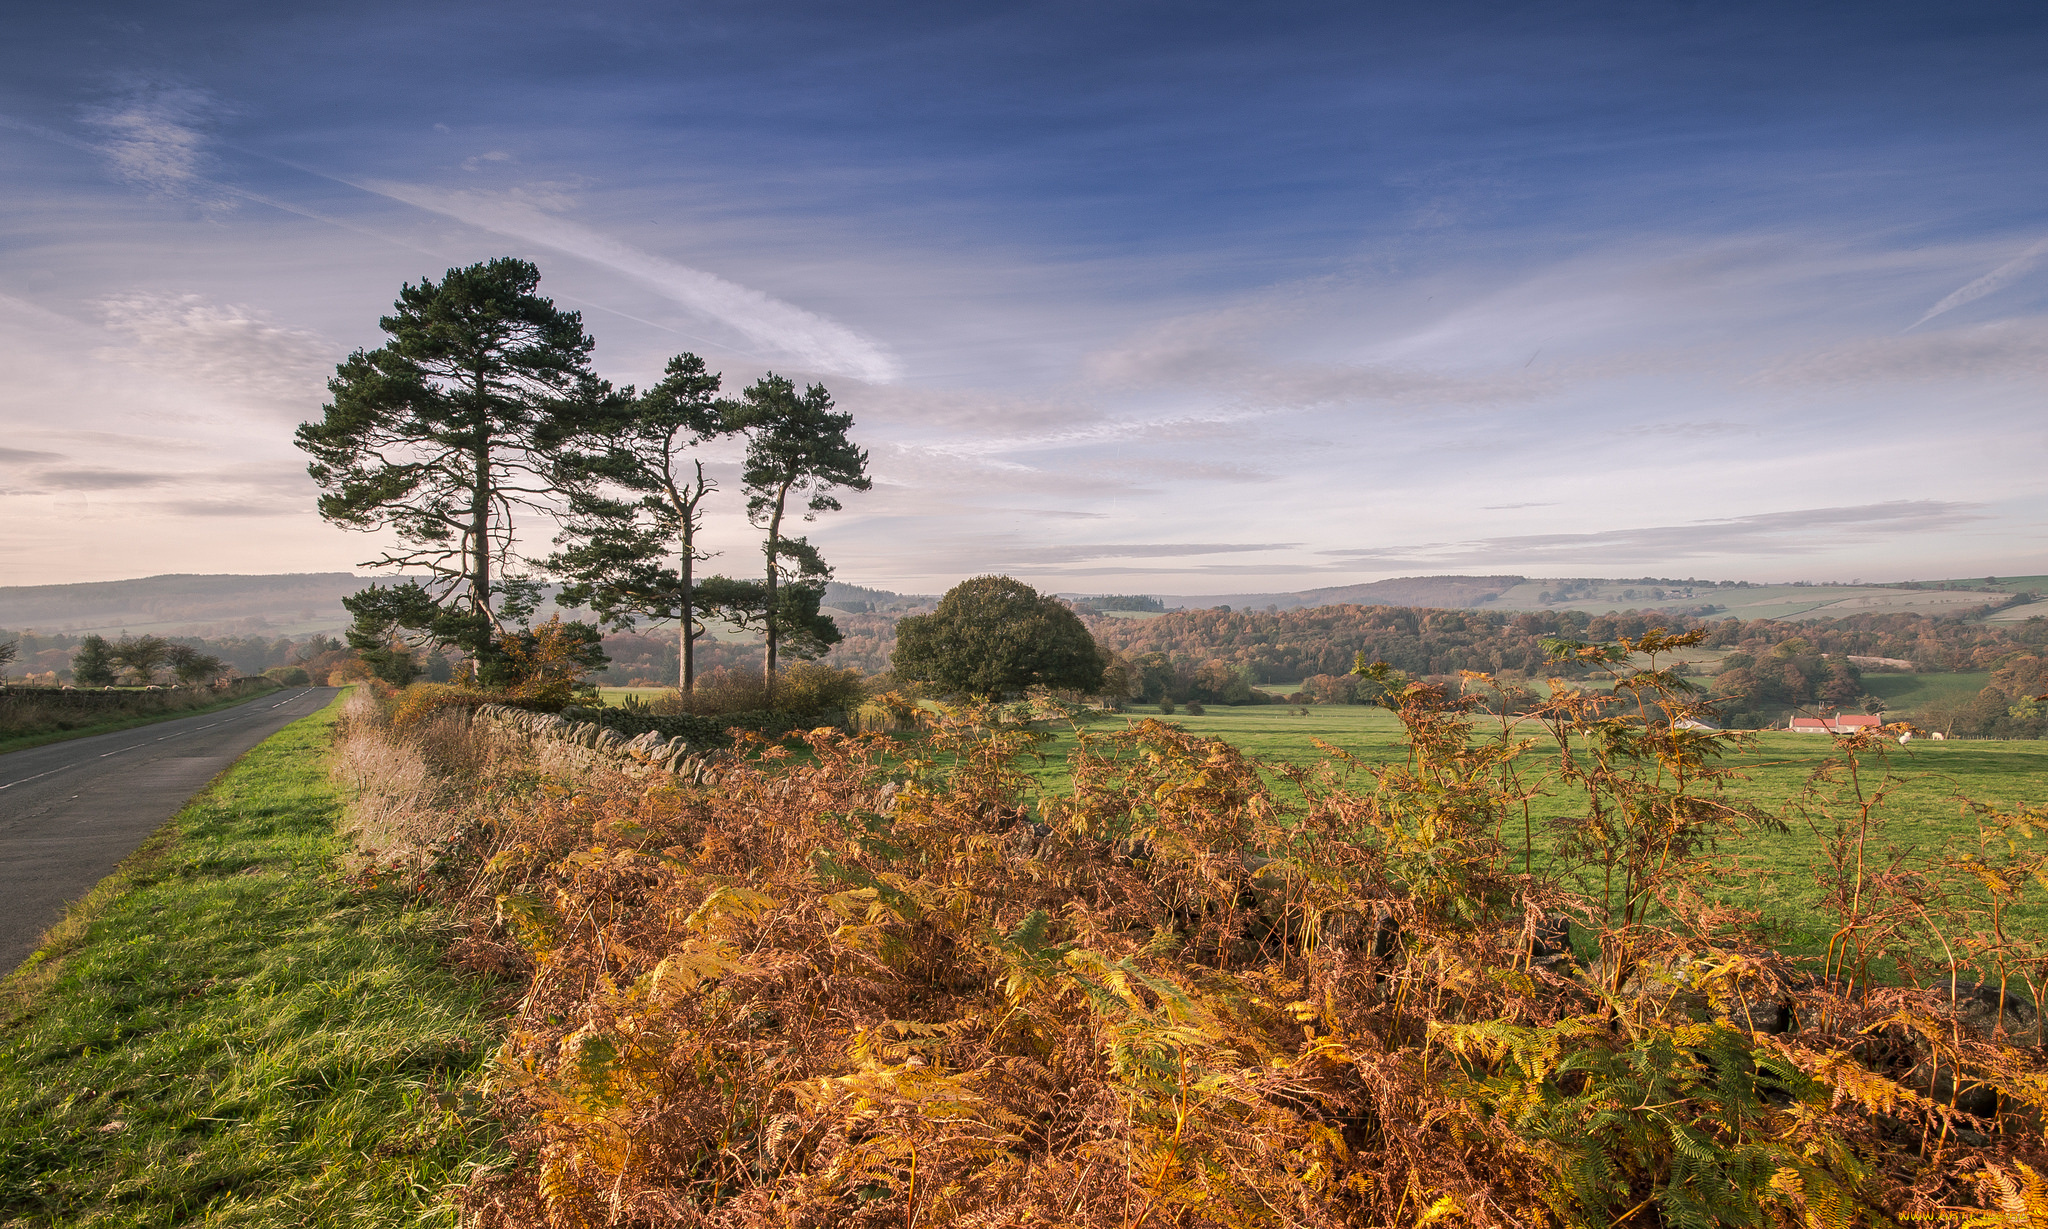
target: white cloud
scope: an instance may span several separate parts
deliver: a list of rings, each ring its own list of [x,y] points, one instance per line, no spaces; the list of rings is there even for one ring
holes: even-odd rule
[[[152,83],[135,87],[115,104],[88,109],[85,120],[105,135],[97,148],[117,175],[146,190],[194,201],[216,211],[232,205],[203,174],[208,162],[203,125],[222,109],[209,94],[189,88]]]
[[[1381,364],[1347,364],[1309,359],[1273,359],[1255,352],[1263,338],[1300,313],[1292,306],[1274,309],[1270,314],[1249,310],[1204,313],[1163,322],[1089,356],[1085,367],[1090,378],[1113,387],[1192,387],[1213,390],[1250,405],[1294,408],[1366,403],[1415,406],[1472,405],[1523,401],[1553,392],[1550,380],[1517,372],[1502,376],[1475,377]]]
[[[1776,360],[1757,373],[1756,382],[1784,385],[1944,380],[1980,381],[2038,376],[2048,372],[2048,318],[2034,317],[1921,334],[1876,337]]]
[[[1007,548],[1005,555],[1014,561],[1043,564],[1071,563],[1090,560],[1131,558],[1144,559],[1192,557],[1212,555],[1297,549],[1301,542],[1236,544],[1220,543],[1119,543]]]
[[[325,377],[333,371],[337,348],[311,332],[279,325],[258,310],[239,304],[210,302],[200,295],[136,292],[102,299],[98,305],[105,328],[124,339],[122,347],[102,352],[102,357],[121,359],[220,394],[240,404],[309,418],[321,403]]]
[[[1939,315],[1994,293],[2022,277],[2035,266],[2043,255],[2048,255],[2048,237],[2034,244],[2019,255],[1944,297],[1908,328],[1916,328]]]
[[[80,468],[76,469],[51,469],[38,472],[34,478],[43,488],[62,491],[107,491],[159,486],[178,481],[178,476],[159,471],[124,470],[107,468]]]
[[[1936,500],[1901,500],[1865,505],[1793,510],[1667,525],[1588,532],[1516,535],[1409,547],[1383,547],[1330,550],[1322,554],[1349,559],[1424,566],[1461,566],[1490,561],[1528,569],[1558,564],[1609,566],[1624,562],[1689,560],[1718,556],[1786,556],[1819,554],[1851,542],[1930,532],[1953,531],[1986,519],[1979,504]]]
[[[551,248],[632,277],[686,308],[734,329],[755,345],[773,349],[814,370],[887,384],[903,376],[900,362],[884,346],[831,319],[712,274],[645,253],[580,224],[553,215],[518,195],[443,190],[399,183],[373,182],[362,186],[387,197],[491,231]]]

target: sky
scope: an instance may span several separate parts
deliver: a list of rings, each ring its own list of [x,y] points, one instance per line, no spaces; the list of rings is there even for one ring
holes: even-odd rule
[[[321,521],[292,428],[320,416],[335,363],[385,340],[376,325],[403,285],[501,255],[534,260],[558,306],[581,312],[604,377],[646,387],[673,353],[698,352],[734,392],[767,371],[827,386],[869,454],[873,488],[805,528],[844,581],[920,593],[993,572],[1066,593],[1282,592],[1426,573],[1869,581],[2048,572],[2048,8],[2035,3],[1203,4],[253,3],[21,6],[0,53],[0,584],[45,584],[179,572],[357,571],[383,544]],[[712,447],[711,570],[751,574],[759,559],[729,445]],[[521,538],[543,554],[553,527],[530,521]]]

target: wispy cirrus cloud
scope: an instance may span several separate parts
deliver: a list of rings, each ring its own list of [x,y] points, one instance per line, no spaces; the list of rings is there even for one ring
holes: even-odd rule
[[[1552,564],[1607,564],[1637,560],[1685,560],[1721,555],[1778,556],[1817,554],[1848,541],[1957,529],[1986,518],[1976,503],[1929,500],[1903,500],[1853,506],[1792,510],[1678,524],[1575,533],[1515,535],[1413,546],[1339,549],[1319,553],[1357,561],[1410,565],[1462,566],[1489,560],[1526,568]]]
[[[134,85],[113,103],[87,109],[85,121],[103,135],[97,149],[118,176],[146,190],[192,201],[210,210],[223,211],[233,207],[233,200],[209,180],[206,127],[225,110],[217,99],[204,91],[163,83],[151,82]]]
[[[1974,381],[2035,377],[2048,372],[2048,317],[2030,317],[1922,334],[1876,337],[1780,359],[1766,366],[1753,377],[1754,383],[1787,385],[1964,379]]]
[[[1320,576],[1343,569],[1328,566],[1283,562],[1255,564],[1197,564],[1168,567],[1116,566],[1077,568],[1062,568],[1052,575],[1059,577],[1076,577],[1136,575],[1159,576],[1256,576],[1275,577]]]
[[[1102,559],[1136,558],[1143,559],[1197,557],[1224,554],[1249,553],[1293,549],[1302,545],[1297,542],[1281,543],[1152,543],[1079,544],[1043,547],[1010,547],[1002,553],[1017,564],[1057,564]]]
[[[160,514],[218,519],[223,518],[239,519],[304,515],[309,501],[283,501],[274,499],[183,499],[160,501],[151,506]]]
[[[1909,331],[1946,312],[1992,294],[2020,279],[2033,269],[2048,252],[2048,237],[2036,242],[2019,255],[1980,277],[1966,284],[1939,301],[1909,327]]]
[[[239,402],[305,417],[319,403],[325,377],[333,370],[337,347],[312,332],[276,324],[262,311],[242,304],[212,302],[200,295],[134,292],[102,299],[98,305],[104,327],[124,340],[120,349],[109,356],[155,368],[168,376],[230,396]]]
[[[519,196],[369,180],[359,186],[383,196],[487,230],[550,248],[626,275],[696,313],[730,327],[756,345],[778,351],[814,369],[884,385],[902,377],[902,364],[886,347],[839,322],[726,279],[639,250],[584,225],[562,218]]]
[[[1417,406],[1492,404],[1526,401],[1553,392],[1553,380],[1516,371],[1502,376],[1471,376],[1386,364],[1351,364],[1265,357],[1255,350],[1261,335],[1287,323],[1297,312],[1286,307],[1267,312],[1251,309],[1214,312],[1166,321],[1088,356],[1085,366],[1089,379],[1114,387],[1191,387],[1213,390],[1250,405],[1283,408],[1315,407],[1362,403]]]
[[[37,493],[76,493],[140,491],[167,487],[204,494],[189,496],[204,504],[294,501],[301,507],[310,501],[310,483],[296,465],[280,466],[241,465],[203,470],[109,466],[42,467],[28,475]]]
[[[1624,435],[1644,437],[1674,437],[1685,439],[1701,440],[1743,434],[1754,434],[1758,431],[1754,424],[1720,420],[1660,422],[1634,424],[1621,429]]]
[[[45,469],[35,474],[35,480],[41,487],[52,490],[81,492],[137,489],[171,484],[179,480],[178,476],[156,471],[131,470],[108,468],[74,468],[70,469]]]

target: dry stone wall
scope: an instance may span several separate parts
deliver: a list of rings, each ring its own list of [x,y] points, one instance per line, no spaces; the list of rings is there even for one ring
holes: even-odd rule
[[[719,751],[697,752],[683,738],[666,738],[653,731],[630,738],[590,721],[571,721],[554,714],[540,713],[498,705],[483,705],[475,710],[476,719],[487,723],[494,731],[519,737],[535,744],[546,744],[580,766],[593,769],[660,771],[691,782],[704,783],[715,776],[730,753]]]

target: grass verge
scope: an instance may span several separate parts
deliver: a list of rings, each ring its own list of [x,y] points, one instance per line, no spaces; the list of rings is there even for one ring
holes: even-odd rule
[[[113,732],[220,711],[276,692],[280,688],[270,688],[202,706],[161,713],[116,717],[86,726],[69,729],[51,730],[0,738],[0,755],[63,741]]]
[[[495,1043],[493,985],[445,967],[448,914],[416,903],[398,885],[346,879],[337,869],[339,803],[323,766],[336,708],[332,706],[268,738],[200,795],[52,930],[47,945],[0,985],[0,1225],[156,1226],[186,1223],[299,1226],[453,1223],[442,1194],[500,1146],[474,1112],[473,1078]]]

